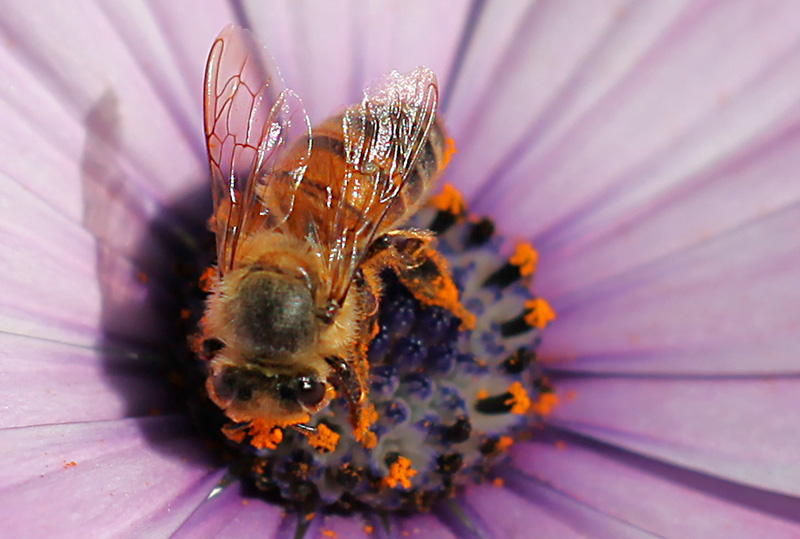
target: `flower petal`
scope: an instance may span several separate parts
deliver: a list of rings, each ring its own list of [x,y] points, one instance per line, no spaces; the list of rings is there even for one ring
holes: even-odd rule
[[[196,509],[174,534],[175,538],[212,537],[275,537],[282,522],[284,511],[278,506],[267,503],[260,499],[243,497],[239,483],[226,486],[217,494],[199,504]]]
[[[526,208],[500,217],[501,225],[525,228],[540,238],[609,200],[612,206],[629,208],[659,195],[686,177],[757,136],[794,107],[792,93],[776,82],[775,72],[785,72],[783,80],[793,80],[788,74],[796,71],[796,37],[800,24],[791,2],[758,5],[743,1],[705,4],[692,3],[680,10],[639,5],[617,14],[616,22],[623,30],[598,34],[602,39],[586,45],[584,62],[591,58],[590,76],[579,76],[570,82],[578,87],[560,88],[561,102],[546,110],[546,131],[536,131],[535,145],[529,139],[503,161],[484,193],[480,193],[479,209],[513,207]],[[641,39],[632,27],[645,23],[649,40],[635,43],[636,57],[622,70],[607,58],[616,55],[627,39]],[[657,20],[665,14],[668,25],[649,24],[654,10]],[[740,100],[752,106],[728,107],[726,103]],[[667,153],[680,145],[681,160]],[[777,92],[761,92],[762,83]],[[661,175],[661,167],[672,167],[668,174]],[[604,80],[613,70],[614,82]],[[595,93],[587,101],[584,92]],[[580,190],[566,187],[580,184]]]
[[[0,473],[0,509],[5,533],[11,536],[49,536],[61,534],[114,536],[123,535],[165,536],[175,530],[219,480],[222,472],[216,472],[191,431],[187,430],[185,418],[160,417],[142,419],[0,430],[0,457],[4,464]]]
[[[487,528],[486,532],[488,536],[500,538],[505,537],[522,537],[527,536],[568,538],[569,537],[585,537],[584,533],[575,525],[579,519],[563,519],[564,515],[555,510],[556,503],[546,502],[543,496],[535,497],[527,495],[520,495],[502,486],[486,485],[478,485],[467,489],[464,497],[471,510],[476,513]],[[592,533],[597,534],[599,530],[595,528]]]
[[[96,246],[92,235],[81,226],[53,209],[18,183],[0,177],[0,206],[4,219],[0,232],[4,248],[0,256],[4,270],[4,277],[0,282],[0,325],[4,331],[86,346],[94,344],[102,338],[127,338],[155,342],[165,334],[159,307],[173,294],[157,280],[151,280],[125,257],[111,250]]]
[[[664,537],[697,536],[749,536],[794,537],[798,531],[798,525],[773,515],[759,511],[744,499],[735,497],[736,487],[728,484],[723,490],[716,490],[717,485],[691,472],[677,469],[606,448],[582,444],[579,440],[570,439],[553,443],[519,443],[512,451],[515,467],[511,475],[524,476],[527,482],[536,483],[568,496],[632,526],[655,535]],[[769,498],[761,492],[760,499]]]
[[[800,407],[800,382],[797,378],[719,379],[647,379],[587,377],[557,380],[556,387],[564,397],[549,419],[552,424],[657,459],[754,487],[795,496],[800,494],[800,456],[797,451],[798,422],[794,414],[784,412]]]
[[[800,289],[796,268],[800,266],[800,238],[796,233],[800,225],[800,203],[781,211],[766,215],[728,234],[709,239],[683,251],[607,279],[578,292],[553,300],[559,317],[548,330],[541,350],[542,356],[568,360],[582,358],[575,363],[576,369],[604,372],[708,373],[797,374],[797,362]],[[557,363],[556,368],[571,369],[573,361]]]
[[[444,95],[470,7],[468,1],[428,0],[408,0],[378,9],[359,1],[330,3],[323,1],[306,2],[247,2],[245,10],[248,22],[264,40],[277,62],[289,86],[303,99],[313,122],[317,122],[353,103],[360,101],[366,83],[393,70],[405,72],[424,64],[439,76],[440,93]]]
[[[0,27],[5,42],[13,44],[15,54],[33,75],[50,88],[75,122],[90,121],[97,105],[113,106],[117,114],[107,126],[113,130],[104,129],[98,134],[109,140],[109,151],[117,151],[120,166],[126,174],[126,186],[146,192],[148,200],[164,202],[189,186],[197,184],[207,178],[201,133],[188,126],[185,130],[173,117],[169,104],[179,98],[166,99],[165,93],[160,94],[146,65],[139,63],[129,47],[135,43],[127,43],[101,7],[97,3],[83,2],[68,5],[52,4],[47,10],[24,4],[7,4]],[[81,163],[81,154],[73,155],[74,163]],[[171,62],[167,54],[161,61]],[[159,67],[159,71],[166,72],[170,69]]]
[[[160,376],[163,369],[156,359],[112,349],[105,350],[76,346],[40,339],[4,333],[0,333],[0,347],[3,351],[0,361],[0,392],[3,396],[3,412],[0,416],[0,428],[104,420],[146,415],[150,413],[167,413],[175,407],[175,399]]]

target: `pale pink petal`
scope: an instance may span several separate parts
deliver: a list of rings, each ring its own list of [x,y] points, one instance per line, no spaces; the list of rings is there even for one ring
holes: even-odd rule
[[[148,281],[145,274],[116,252],[97,246],[92,235],[78,223],[66,217],[19,184],[11,181],[0,181],[0,200],[5,224],[0,234],[4,248],[0,256],[5,275],[0,283],[0,325],[4,331],[86,346],[95,344],[102,335],[135,338],[142,342],[163,338],[165,327],[159,322],[158,299],[172,294],[156,281]]]
[[[159,92],[146,65],[133,56],[129,47],[135,43],[126,42],[111,19],[97,3],[76,2],[68,4],[53,3],[46,9],[31,9],[25,4],[6,4],[0,27],[6,46],[11,47],[24,66],[54,93],[75,122],[86,122],[100,105],[107,107],[114,120],[100,130],[126,178],[126,186],[139,191],[149,200],[159,202],[171,201],[182,191],[205,180],[206,173],[200,138],[193,133],[191,140],[172,115],[169,96]],[[82,154],[72,152],[73,163],[81,163]],[[79,139],[73,146],[82,149]]]
[[[103,536],[165,536],[175,530],[191,513],[220,479],[222,471],[215,468],[183,417],[155,417],[145,419],[43,426],[0,430],[0,493],[3,533],[13,537],[39,537],[59,535],[66,532],[74,536],[98,535]]]
[[[503,161],[491,176],[493,182],[481,192],[479,210],[508,203],[526,210],[499,217],[501,222],[537,237],[601,203],[612,193],[620,193],[618,207],[630,206],[654,198],[686,177],[757,136],[793,107],[792,95],[774,85],[774,70],[794,70],[792,58],[800,22],[792,2],[774,2],[755,5],[749,2],[720,2],[716,3],[691,3],[678,11],[665,14],[668,23],[651,29],[648,42],[632,44],[638,56],[622,70],[615,70],[615,80],[589,104],[580,99],[582,86],[594,81],[592,77],[581,77],[573,82],[580,88],[561,88],[561,94],[569,97],[554,110],[547,107],[547,130]],[[616,69],[616,64],[606,62],[604,55],[616,55],[621,39],[642,37],[634,31],[609,32],[585,47],[592,60],[590,71]],[[680,152],[683,171],[681,175],[659,176],[655,164],[670,151],[691,139],[696,142]],[[615,25],[636,25],[640,16],[650,16],[651,5],[640,4],[616,14]],[[729,114],[727,101],[750,100],[751,108]],[[774,93],[759,92],[759,85],[776,88]],[[757,109],[751,94],[759,95]],[[701,132],[703,145],[696,145]]]
[[[92,421],[168,413],[176,407],[175,397],[160,376],[163,370],[162,360],[153,354],[135,353],[110,346],[105,349],[65,344],[39,338],[21,336],[3,332],[0,336],[0,392],[3,396],[0,428]]]
[[[632,456],[623,451],[583,444],[578,440],[569,438],[555,443],[519,443],[512,451],[516,467],[505,475],[519,478],[519,482],[509,481],[507,488],[524,490],[534,485],[562,494],[650,534],[666,537],[696,536],[709,537],[721,536],[750,537],[795,537],[800,529],[796,522],[789,522],[786,518],[791,504],[788,498],[781,503],[766,493],[732,485],[693,473]],[[758,511],[760,507],[766,508],[771,506],[778,514]]]
[[[454,62],[470,8],[470,3],[462,0],[406,0],[387,6],[370,5],[360,1],[330,3],[324,0],[307,2],[246,2],[244,11],[248,22],[265,42],[278,63],[288,84],[304,101],[312,121],[320,121],[330,114],[361,99],[366,83],[392,70],[409,71],[422,64],[430,68],[438,75],[442,96],[447,91],[448,75]]]
[[[798,419],[791,411],[800,407],[800,382],[795,378],[690,378],[640,379],[621,377],[592,378],[560,379],[557,386],[563,398],[550,419],[552,424],[667,462],[754,487],[795,496],[800,492],[800,455],[797,450]]]
[[[766,215],[727,234],[713,237],[663,259],[606,279],[574,293],[559,297],[553,302],[560,316],[547,331],[541,355],[558,360],[556,368],[588,370],[599,372],[707,373],[712,374],[735,373],[766,374],[773,373],[797,373],[798,329],[800,325],[800,278],[796,270],[800,265],[800,212],[797,206]]]
[[[188,519],[183,523],[173,536],[177,538],[216,537],[276,537],[285,513],[281,507],[267,503],[257,498],[243,497],[240,484],[229,484],[206,500],[202,501]]]
[[[626,2],[585,2],[570,0],[558,2],[485,3],[472,36],[466,48],[463,66],[456,81],[451,101],[448,105],[447,119],[459,150],[448,169],[447,178],[455,182],[471,197],[483,186],[487,188],[499,185],[502,179],[497,172],[507,168],[522,154],[536,150],[541,133],[555,121],[553,116],[572,103],[581,111],[609,85],[608,78],[615,79],[626,70],[652,37],[659,34],[681,8],[677,2],[641,4],[629,14],[625,9]],[[537,178],[527,175],[515,187],[531,190]],[[524,206],[513,204],[525,216],[530,217]],[[495,217],[504,222],[508,217],[495,212]]]

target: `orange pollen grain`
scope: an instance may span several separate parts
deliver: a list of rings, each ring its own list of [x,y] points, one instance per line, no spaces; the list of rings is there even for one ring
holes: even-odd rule
[[[555,444],[556,449],[560,450],[564,450],[566,447],[566,443],[562,440],[556,440],[554,446]]]
[[[372,534],[374,531],[374,527],[371,525],[365,525],[364,530],[367,534]]]
[[[77,462],[74,461],[64,462],[63,466],[65,469],[77,466]]]
[[[549,415],[554,407],[558,404],[559,400],[558,396],[554,393],[550,392],[544,392],[539,395],[532,408],[534,412],[540,415]]]
[[[411,467],[411,462],[407,457],[399,456],[395,462],[390,465],[389,475],[383,479],[383,482],[391,488],[395,488],[399,483],[403,488],[407,489],[411,488],[412,484],[410,479],[419,473]]]
[[[317,427],[317,431],[307,435],[310,446],[311,445],[321,452],[331,452],[335,451],[339,443],[340,435],[331,429],[324,423],[320,423]]]
[[[537,298],[525,302],[525,308],[530,311],[525,315],[524,319],[527,324],[538,329],[542,329],[550,322],[556,318],[556,313],[545,299],[541,298]]]
[[[248,434],[251,438],[250,444],[259,449],[276,449],[283,439],[283,431],[279,425],[265,420],[256,418],[252,420],[248,426],[244,428],[238,428],[227,425],[223,427],[223,433],[230,439],[238,443],[242,443]]]
[[[215,268],[210,266],[204,272],[201,276],[199,281],[200,287],[203,292],[210,292],[213,287],[214,283],[216,279],[216,272]]]
[[[476,396],[478,400],[482,400],[487,398],[490,396],[489,392],[485,389],[481,389],[477,392]]]
[[[504,481],[502,478],[498,477],[493,480],[493,485],[500,488],[504,486]]]
[[[453,155],[458,151],[453,138],[448,138],[446,141],[446,146],[444,154],[442,160],[440,170],[441,170],[447,167]]]
[[[511,413],[519,415],[526,413],[531,405],[531,401],[526,390],[524,388],[520,382],[515,382],[509,387],[508,391],[513,396],[504,403],[508,405],[512,405]]]
[[[333,530],[322,530],[321,533],[323,536],[328,537],[332,539],[334,539],[338,538],[338,534]]]
[[[496,446],[497,450],[502,451],[506,450],[513,445],[514,441],[509,435],[500,437]]]
[[[446,183],[443,187],[442,192],[432,198],[431,200],[434,206],[441,211],[447,212],[456,215],[462,215],[466,209],[466,205],[460,192],[450,184]]]
[[[538,261],[538,253],[531,244],[527,243],[518,244],[514,253],[509,259],[510,263],[519,268],[519,271],[522,276],[528,276],[533,274],[536,268]]]
[[[242,443],[246,436],[246,432],[242,429],[228,428],[230,426],[226,425],[221,429],[227,438],[237,443]]]

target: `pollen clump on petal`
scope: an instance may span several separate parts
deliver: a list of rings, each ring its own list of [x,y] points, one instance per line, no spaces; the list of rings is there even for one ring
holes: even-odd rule
[[[533,404],[532,408],[533,412],[543,416],[549,415],[553,409],[559,402],[558,396],[552,392],[542,392]]]
[[[512,446],[514,442],[513,438],[509,436],[501,436],[497,443],[496,448],[498,451],[502,451],[506,450]]]
[[[450,161],[453,155],[458,152],[455,142],[453,138],[448,138],[446,142],[446,147],[445,152],[443,156],[441,166],[440,164],[440,169],[446,168]]]

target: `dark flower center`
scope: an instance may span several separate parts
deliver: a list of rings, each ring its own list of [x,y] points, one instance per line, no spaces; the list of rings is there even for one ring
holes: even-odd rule
[[[438,248],[447,258],[461,292],[462,303],[478,318],[474,330],[461,331],[459,319],[443,308],[420,305],[389,271],[383,275],[386,284],[380,307],[380,330],[369,348],[371,383],[369,399],[378,414],[371,428],[377,443],[368,448],[353,439],[346,402],[341,397],[313,416],[310,424],[317,432],[284,429],[275,449],[255,449],[246,438],[235,447],[240,457],[232,472],[251,481],[258,490],[310,509],[319,505],[350,508],[364,505],[385,510],[421,510],[467,483],[480,480],[520,434],[528,431],[555,402],[555,395],[537,369],[534,351],[542,328],[554,316],[546,302],[531,295],[527,282],[536,264],[536,252],[523,243],[508,261],[499,254],[502,240],[495,235],[492,221],[470,219],[439,204],[439,210],[428,209],[418,214],[415,226],[427,226],[440,234]],[[313,386],[297,388],[312,401],[318,399]]]

